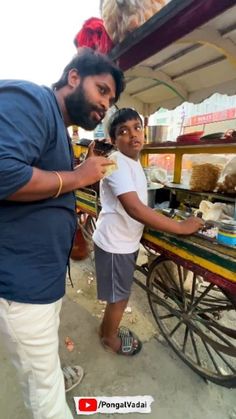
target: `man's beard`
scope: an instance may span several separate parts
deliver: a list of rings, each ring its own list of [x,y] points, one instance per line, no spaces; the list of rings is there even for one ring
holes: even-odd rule
[[[91,114],[92,111],[98,111],[96,112],[102,111],[90,102],[87,98],[82,83],[81,83],[74,92],[65,97],[65,104],[67,112],[72,123],[72,125],[77,125],[87,130],[91,130],[95,129],[100,122],[92,119]]]

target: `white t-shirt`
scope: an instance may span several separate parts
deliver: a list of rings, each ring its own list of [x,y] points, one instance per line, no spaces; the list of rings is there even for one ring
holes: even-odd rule
[[[123,254],[132,253],[139,249],[140,240],[143,232],[144,225],[130,217],[124,209],[119,200],[118,196],[128,192],[137,192],[139,199],[147,206],[147,181],[142,167],[139,161],[134,160],[117,151],[110,156],[117,161],[118,170],[114,171],[111,175],[100,182],[100,196],[102,208],[97,221],[96,228],[93,237],[94,243],[104,250],[111,253],[119,253]]]

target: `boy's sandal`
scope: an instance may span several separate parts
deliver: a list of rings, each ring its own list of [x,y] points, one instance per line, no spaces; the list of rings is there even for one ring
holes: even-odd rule
[[[83,368],[77,365],[75,366],[71,366],[73,367],[67,366],[62,368],[63,376],[64,376],[65,390],[66,394],[68,392],[77,386],[81,381],[84,375],[84,373]]]
[[[132,331],[126,327],[125,326],[121,326],[118,330],[118,335],[121,339],[122,336],[130,336],[137,340],[139,340],[137,335]]]
[[[112,350],[109,346],[105,344],[102,338],[101,337],[101,342],[104,348],[108,351],[113,353],[122,355],[131,356],[138,354],[141,351],[142,347],[142,343],[138,338],[135,333],[130,330],[129,329],[122,326],[118,330],[118,335],[121,340],[121,344],[120,348],[116,351]]]
[[[125,334],[120,334],[119,336],[121,340],[121,345],[117,353],[118,354],[129,356],[132,356],[138,354],[141,350],[142,346],[142,342],[137,338],[131,335]]]
[[[136,334],[132,331],[126,327],[124,326],[120,326],[118,329],[118,333],[117,333],[120,338],[122,336],[120,335],[132,336],[136,339],[138,340],[138,338]],[[101,326],[99,326],[98,330],[98,334],[100,338],[101,340],[102,338],[102,333]]]

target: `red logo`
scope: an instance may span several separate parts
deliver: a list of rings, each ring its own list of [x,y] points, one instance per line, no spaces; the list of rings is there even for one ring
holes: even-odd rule
[[[96,412],[97,410],[97,400],[94,398],[80,398],[78,406],[79,411],[84,412]]]

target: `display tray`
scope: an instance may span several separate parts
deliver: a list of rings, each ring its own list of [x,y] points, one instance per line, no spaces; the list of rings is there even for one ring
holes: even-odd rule
[[[208,241],[209,242],[216,245],[218,244],[216,237],[212,237],[208,236],[203,233],[199,232],[196,232],[194,235]]]
[[[200,231],[199,231],[193,234],[193,236],[199,237],[204,240],[216,246],[221,246],[233,249],[236,249],[236,246],[232,245],[228,245],[224,243],[219,243],[217,239],[217,234],[213,237],[209,236],[206,234]],[[194,214],[191,214],[181,210],[175,209],[162,209],[161,212],[164,215],[168,216],[169,218],[173,218],[173,216],[175,216],[181,220],[182,219],[183,220]],[[210,222],[214,224],[213,225],[217,226],[217,222]],[[206,223],[207,225],[207,220]]]

